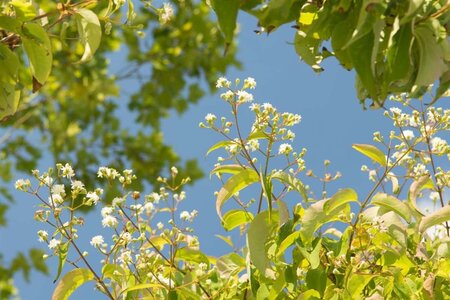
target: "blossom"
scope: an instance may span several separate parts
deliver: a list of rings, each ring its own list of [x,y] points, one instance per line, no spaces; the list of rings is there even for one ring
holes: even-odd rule
[[[216,88],[222,88],[224,87],[229,88],[231,86],[231,82],[226,78],[224,77],[220,77],[216,82]]]
[[[414,138],[414,132],[411,130],[404,130],[403,133],[403,135],[406,140],[410,140]]]
[[[253,101],[253,95],[245,91],[240,90],[240,91],[237,92],[238,101],[241,102],[249,102]]]
[[[101,209],[101,213],[102,217],[105,217],[112,214],[114,212],[114,208],[112,207],[104,207]]]
[[[173,6],[169,3],[165,2],[163,5],[163,6],[159,11],[159,20],[161,24],[166,24],[173,18],[174,14]]]
[[[440,194],[438,192],[434,191],[432,192],[431,192],[429,196],[430,196],[430,199],[434,201],[438,201],[440,198]]]
[[[15,189],[23,191],[29,190],[28,189],[31,185],[30,181],[29,179],[23,180],[25,179],[20,179],[15,182]]]
[[[57,184],[52,186],[51,191],[54,195],[55,194],[63,196],[65,195],[65,188],[63,184]]]
[[[190,217],[190,215],[188,211],[182,211],[180,214],[180,219],[183,220],[188,220]]]
[[[260,147],[259,141],[255,139],[249,140],[247,144],[251,151],[255,151],[259,149]]]
[[[251,111],[255,112],[259,112],[260,108],[260,104],[256,103],[252,103],[249,108],[250,108]]]
[[[61,242],[62,241],[55,239],[53,239],[49,241],[48,248],[50,249],[54,249],[58,247],[59,244],[60,246]]]
[[[48,236],[48,232],[44,230],[39,230],[37,233],[39,237],[39,242],[42,242],[47,241]]]
[[[91,239],[90,244],[95,247],[99,247],[100,246],[104,243],[104,239],[102,235],[97,235],[95,236]]]
[[[111,168],[104,167],[100,167],[97,173],[97,175],[99,178],[114,179],[120,175],[115,169]]]
[[[390,108],[391,113],[395,116],[399,116],[402,112],[400,108],[395,107],[391,107],[393,108]]]
[[[416,176],[420,176],[426,173],[427,171],[426,166],[423,164],[420,163],[418,164],[413,168],[413,172]]]
[[[205,120],[209,123],[211,123],[215,121],[217,117],[213,114],[209,113],[205,116]]]
[[[431,149],[433,153],[434,152],[441,153],[446,151],[447,145],[447,141],[439,137],[435,137],[430,140],[431,145]]]
[[[63,197],[59,194],[52,194],[49,198],[49,202],[53,204],[54,205],[62,204],[64,201]]]
[[[254,78],[250,77],[249,77],[244,80],[244,89],[246,88],[255,89],[256,87],[256,82]]]
[[[66,163],[65,165],[60,167],[60,171],[61,171],[63,177],[70,178],[76,175],[73,169],[70,165],[71,164]]]
[[[158,222],[157,225],[156,225],[159,230],[162,230],[164,228],[164,224],[162,222]]]
[[[290,153],[293,149],[291,145],[287,143],[284,143],[280,145],[279,148],[278,154],[282,154],[286,155]]]
[[[72,190],[80,190],[84,189],[84,184],[80,181],[76,180],[72,182],[71,185]]]
[[[114,216],[110,215],[106,215],[102,220],[102,226],[105,227],[117,227],[118,223],[117,219]]]
[[[89,203],[92,204],[93,202],[95,206],[98,202],[100,198],[99,197],[97,194],[98,193],[93,192],[89,192],[88,194],[87,192],[86,198],[87,198]]]
[[[234,93],[233,92],[229,90],[229,91],[226,92],[221,94],[220,96],[223,100],[227,101],[231,101],[233,99],[234,95]]]

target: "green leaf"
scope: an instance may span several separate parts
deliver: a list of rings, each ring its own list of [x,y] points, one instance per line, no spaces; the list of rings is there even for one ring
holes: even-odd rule
[[[297,246],[300,252],[310,264],[310,269],[315,269],[319,267],[320,263],[320,250],[322,249],[321,244],[321,239],[317,239],[313,242],[317,243],[313,246],[312,252],[308,252],[307,249],[297,244]]]
[[[222,173],[235,174],[245,169],[243,166],[237,164],[235,165],[220,165],[214,168],[210,173],[210,175],[217,174],[221,175]]]
[[[246,266],[245,259],[236,253],[230,253],[225,255],[218,258],[216,262],[216,266],[219,273],[222,278],[229,278],[239,273],[244,270]]]
[[[45,83],[52,69],[52,59],[53,61],[52,50],[50,40],[48,35],[44,28],[36,23],[25,23],[23,26],[23,32],[22,39],[24,48],[30,62],[30,67],[33,77],[42,85]]]
[[[201,251],[186,247],[179,249],[176,252],[176,258],[179,259],[186,261],[184,262],[189,262],[204,263],[208,265],[209,265],[209,260],[207,256],[203,253]]]
[[[209,148],[206,154],[207,155],[208,155],[212,152],[218,149],[235,144],[237,143],[233,141],[220,141]]]
[[[271,136],[269,134],[263,131],[256,131],[252,133],[247,137],[247,139],[248,141],[256,139],[267,139]]]
[[[235,194],[244,188],[256,182],[259,182],[259,176],[254,170],[250,169],[245,169],[229,178],[228,180],[220,190],[217,196],[216,203],[216,210],[218,215],[222,219],[221,209],[225,202]]]
[[[17,19],[22,21],[29,20],[30,20],[37,16],[37,12],[35,7],[33,3],[31,1],[17,0],[11,0],[13,1],[9,1],[9,4],[13,6],[15,10],[16,16]]]
[[[79,268],[80,269],[75,269],[69,272],[65,275],[63,277],[59,282],[53,293],[52,300],[64,300],[68,299],[71,294],[79,287],[83,284],[94,279],[94,275],[92,273],[89,269],[85,269]]]
[[[76,19],[78,31],[81,41],[84,46],[84,51],[83,55],[80,60],[79,63],[85,62],[91,59],[100,45],[102,34],[100,23],[98,18],[96,14],[89,10],[84,8],[82,8],[77,10]]]
[[[217,16],[219,25],[224,36],[226,44],[230,44],[233,40],[239,9],[239,0],[211,0],[212,7],[215,12]]]
[[[302,240],[305,245],[309,245],[313,239],[315,231],[325,224],[332,221],[339,221],[339,214],[343,213],[346,214],[350,212],[350,206],[346,204],[339,206],[332,210],[328,210],[325,213],[324,206],[328,200],[321,200],[308,207],[305,211],[302,219],[301,220],[302,225],[300,229]]]
[[[46,253],[45,252],[39,249],[30,249],[29,254],[29,256],[33,265],[34,268],[44,274],[48,275],[49,273],[49,271],[45,261],[42,256]]]
[[[302,293],[301,293],[297,299],[298,300],[317,300],[321,299],[321,295],[320,294],[317,290],[311,289],[310,289],[306,291]]]
[[[419,231],[423,233],[424,231],[433,226],[441,224],[445,222],[450,221],[450,205],[448,205],[422,218],[420,223],[419,226]]]
[[[393,39],[393,44],[388,48],[387,55],[387,63],[388,81],[392,83],[399,81],[405,83],[409,81],[409,77],[412,72],[412,65],[411,48],[413,44],[412,24],[404,24],[394,36]]]
[[[252,221],[253,219],[253,215],[252,213],[241,210],[231,210],[226,213],[223,217],[222,225],[224,229],[228,231],[232,230],[237,227],[248,223]]]
[[[314,269],[309,269],[306,275],[305,279],[308,289],[313,289],[319,292],[321,296],[320,300],[321,299],[327,285],[327,272],[321,267]]]
[[[379,206],[387,210],[388,211],[392,211],[396,213],[409,223],[411,222],[411,212],[408,206],[404,203],[395,197],[384,193],[376,193],[378,194],[374,195],[371,201],[372,204]]]
[[[257,215],[253,220],[249,227],[247,234],[247,242],[249,251],[250,259],[257,269],[264,275],[267,268],[269,264],[269,260],[267,255],[266,250],[265,244],[270,234],[270,230],[274,225],[274,218],[275,214],[273,213],[269,217],[269,211],[264,211]]]
[[[69,242],[65,242],[67,243],[61,243],[58,247],[59,256],[58,257],[58,267],[57,274],[54,280],[54,284],[57,281],[61,274],[63,267],[65,263],[68,252],[69,246],[70,245]]]
[[[371,279],[375,277],[375,275],[367,274],[359,274],[351,273],[347,281],[346,289],[347,289],[349,295],[353,295],[353,296],[358,298],[361,294],[363,290],[370,281]]]
[[[22,23],[15,18],[16,17],[6,16],[0,16],[0,28],[3,29],[8,30],[6,31],[17,33],[20,31],[21,24]]]
[[[325,213],[329,214],[331,212],[336,210],[340,207],[351,202],[357,202],[358,198],[358,197],[357,193],[352,189],[349,188],[345,189],[341,189],[328,200],[325,203],[323,208]]]
[[[417,206],[417,201],[416,201],[419,194],[423,189],[432,189],[434,188],[434,184],[429,175],[424,175],[418,179],[413,182],[410,187],[408,194],[408,200],[410,204],[415,210],[419,214],[423,215],[423,214],[419,209]]]
[[[368,144],[355,144],[351,147],[361,153],[370,158],[374,161],[378,163],[382,166],[386,166],[386,158],[383,152],[376,147],[372,145]]]
[[[420,57],[417,75],[415,83],[418,86],[427,86],[435,82],[448,68],[444,61],[444,54],[440,45],[437,43],[435,31],[433,26],[435,26],[430,19],[415,26],[414,33],[419,49]],[[434,20],[439,24],[437,26],[440,26],[438,21]]]
[[[153,288],[161,289],[165,289],[166,288],[162,285],[157,283],[146,283],[142,284],[134,285],[125,289],[121,291],[121,294],[125,294],[129,292],[134,291],[146,289]]]
[[[122,267],[118,265],[114,264],[105,264],[102,268],[102,278],[112,279],[118,283],[122,282],[122,278],[125,278],[126,274]]]
[[[305,187],[301,181],[292,175],[285,172],[280,171],[271,175],[271,179],[276,179],[290,187],[295,190],[303,197],[304,201],[308,201],[308,196],[307,191]]]
[[[300,237],[300,233],[299,231],[295,231],[286,237],[281,243],[278,248],[277,252],[277,256],[279,256],[283,255],[287,248],[288,248]]]
[[[20,99],[20,90],[16,89],[16,85],[5,82],[0,81],[0,120],[2,120],[6,117],[15,114],[18,108]]]
[[[1,43],[0,44],[0,82],[5,82],[11,84],[16,84],[18,75],[19,65],[19,60],[16,54],[9,49],[8,47]]]

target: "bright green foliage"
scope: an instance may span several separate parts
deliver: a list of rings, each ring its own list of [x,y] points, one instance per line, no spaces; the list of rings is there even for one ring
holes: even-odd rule
[[[64,275],[64,276],[59,282],[53,293],[52,300],[67,300],[70,296],[78,287],[87,282],[94,279],[92,272],[88,269],[83,269],[79,268],[71,271]]]
[[[450,17],[449,3],[445,0],[434,1],[430,0],[392,0],[360,1],[350,0],[328,1],[284,0],[258,0],[252,1],[240,0],[239,5],[241,10],[251,14],[256,17],[262,32],[270,33],[285,24],[290,24],[295,28],[294,39],[295,49],[300,58],[317,72],[323,71],[321,64],[327,57],[334,56],[345,69],[357,71],[356,86],[359,99],[364,102],[366,98],[372,99],[374,107],[382,107],[389,94],[412,93],[417,97],[423,95],[430,84],[440,81],[434,100],[436,100],[446,91],[450,84],[450,47],[448,38],[448,28]],[[212,6],[216,13],[225,37],[229,39],[233,23],[239,12],[216,4],[224,1],[214,1]],[[331,49],[327,48],[330,43]]]

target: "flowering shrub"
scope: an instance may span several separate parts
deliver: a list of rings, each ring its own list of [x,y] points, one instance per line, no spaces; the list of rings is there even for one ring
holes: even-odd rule
[[[248,91],[256,87],[255,79],[236,80],[234,85],[225,78],[220,78],[215,86],[226,89],[220,96],[231,108],[231,119],[208,114],[200,125],[221,135],[225,138],[207,151],[225,151],[212,171],[224,184],[216,194],[216,209],[225,231],[237,230],[247,238],[244,246],[218,258],[203,253],[190,225],[198,214],[197,210],[178,212],[179,205],[186,197],[183,187],[190,179],[179,179],[177,168],[171,168],[169,177],[157,179],[163,186],[159,192],[143,196],[129,188],[135,177],[131,170],[119,171],[102,166],[96,174],[110,185],[121,185],[121,193],[109,202],[103,196],[103,188],[88,189],[76,177],[76,173],[69,164],[60,164],[44,173],[32,171],[38,185],[34,188],[29,180],[18,180],[15,187],[36,196],[42,204],[34,219],[49,225],[53,232],[38,231],[38,240],[47,243],[51,255],[59,258],[58,279],[66,262],[75,268],[63,276],[55,290],[53,299],[67,299],[76,288],[87,281],[96,281],[98,291],[113,299],[169,298],[176,299],[442,299],[450,294],[450,208],[448,196],[450,172],[446,167],[450,158],[450,148],[443,135],[450,127],[450,111],[423,105],[422,100],[412,100],[406,94],[393,98],[402,108],[393,107],[384,114],[393,121],[394,129],[387,138],[377,131],[373,141],[380,145],[356,144],[352,147],[374,161],[373,166],[361,166],[374,184],[368,195],[360,196],[353,188],[344,188],[329,196],[326,183],[340,179],[340,173],[319,176],[305,166],[306,149],[298,150],[292,143],[296,134],[290,129],[301,121],[301,115],[279,111],[269,103],[252,103],[254,96]],[[77,245],[77,228],[85,223],[78,213],[79,207],[101,205],[102,226],[112,231],[110,236],[96,235],[89,242],[103,258],[101,268],[89,261],[86,252]],[[248,106],[255,116],[249,131],[242,128],[238,112]],[[427,196],[434,209],[430,212],[420,209],[416,200]],[[305,182],[319,180],[324,187],[318,197]],[[236,247],[232,240],[224,238],[231,246]]]

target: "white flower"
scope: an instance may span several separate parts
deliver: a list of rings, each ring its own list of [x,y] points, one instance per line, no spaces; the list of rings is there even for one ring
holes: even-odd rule
[[[431,148],[432,152],[440,153],[445,152],[447,145],[447,141],[442,139],[439,137],[435,137],[430,140],[431,145]]]
[[[190,219],[190,215],[188,211],[182,211],[180,214],[180,219],[186,221]]]
[[[118,223],[117,219],[113,216],[109,215],[105,215],[107,216],[103,217],[102,222],[103,227],[113,227],[113,228],[117,227]]]
[[[103,218],[109,215],[110,215],[114,212],[114,208],[112,207],[103,207],[101,210],[101,214]]]
[[[45,174],[41,176],[40,175],[39,179],[41,183],[47,185],[47,186],[51,186],[53,182],[53,178],[51,178],[51,177],[47,175],[49,174]]]
[[[250,140],[247,144],[251,151],[255,151],[259,149],[260,147],[259,141],[255,139],[251,139],[253,140]]]
[[[240,90],[240,91],[237,92],[238,101],[241,102],[249,102],[253,101],[253,95],[245,91]]]
[[[164,224],[162,222],[158,222],[157,225],[156,225],[159,230],[162,230],[164,228]]]
[[[263,106],[263,110],[267,112],[271,112],[276,111],[276,110],[271,103],[263,103],[262,108]]]
[[[125,243],[129,243],[131,241],[132,237],[130,233],[129,232],[124,232],[121,236],[121,238]]]
[[[434,191],[432,192],[431,192],[429,196],[430,196],[430,199],[434,201],[438,201],[440,198],[440,196],[438,192]]]
[[[87,192],[86,198],[87,198],[89,203],[94,203],[95,206],[98,202],[100,198],[99,197],[97,194],[98,193],[93,192],[89,192],[88,194]]]
[[[91,239],[90,244],[95,247],[99,247],[100,246],[104,243],[104,239],[102,235],[99,235],[95,236]]]
[[[42,242],[47,241],[48,236],[48,232],[44,230],[39,230],[37,233],[39,237],[39,242]]]
[[[121,197],[115,197],[112,201],[112,205],[113,207],[122,205],[125,201],[125,199]]]
[[[216,88],[222,88],[224,87],[229,88],[231,86],[231,82],[226,78],[225,77],[221,77],[217,80],[216,84]]]
[[[290,153],[293,149],[291,145],[287,143],[284,143],[280,145],[279,148],[278,154],[282,154],[286,155]]]
[[[401,109],[400,109],[396,107],[391,107],[393,108],[390,108],[391,113],[395,116],[399,116],[402,112]]]
[[[65,195],[65,188],[63,184],[55,184],[57,185],[53,185],[51,189],[52,194],[55,194],[63,196]]]
[[[131,262],[132,259],[131,252],[130,250],[126,250],[124,251],[119,255],[118,260],[120,262],[125,264],[126,263]]]
[[[229,90],[229,91],[226,92],[221,94],[220,96],[223,100],[227,101],[231,101],[233,99],[234,95],[234,93],[233,92]]]
[[[63,167],[62,165],[60,169],[61,172],[63,177],[70,178],[76,175],[73,169],[70,165],[71,164],[66,163]]]
[[[49,198],[49,202],[53,204],[54,205],[62,204],[64,201],[63,197],[59,194],[52,194]]]
[[[48,248],[50,249],[54,249],[58,247],[59,244],[60,246],[61,242],[60,240],[53,239],[49,241]]]
[[[118,171],[112,168],[102,167],[100,167],[97,173],[97,176],[100,178],[104,178],[112,180],[121,175],[119,173]]]
[[[414,138],[414,132],[411,130],[405,130],[404,129],[403,134],[406,140],[410,140]]]
[[[256,103],[252,103],[249,108],[250,108],[251,111],[255,112],[259,112],[260,108],[260,104]]]
[[[158,204],[161,198],[161,195],[155,192],[154,192],[152,193],[148,196],[148,198],[149,200],[157,204]]]
[[[173,6],[169,3],[165,2],[163,5],[162,9],[159,10],[159,20],[161,24],[166,24],[173,18],[174,14]]]
[[[256,82],[254,78],[250,77],[249,77],[244,80],[244,89],[246,88],[255,89],[256,87]]]
[[[75,180],[77,181],[73,181],[71,184],[72,191],[73,190],[80,190],[84,189],[84,185],[81,181]]]
[[[31,185],[31,183],[29,179],[23,180],[25,179],[20,179],[15,182],[15,189],[23,191],[27,191],[28,189]]]
[[[211,123],[215,121],[216,120],[216,116],[213,114],[209,113],[205,116],[205,120],[209,123]]]
[[[424,174],[427,170],[425,165],[420,163],[418,164],[413,168],[413,172],[416,176],[420,176]]]

